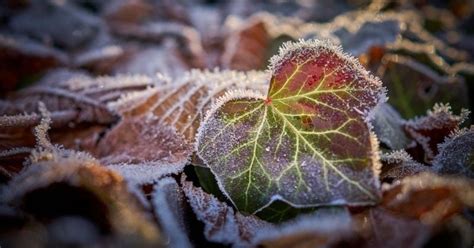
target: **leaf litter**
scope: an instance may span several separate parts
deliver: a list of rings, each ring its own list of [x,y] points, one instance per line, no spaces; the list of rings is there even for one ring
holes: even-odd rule
[[[58,246],[283,247],[470,247],[474,244],[472,222],[472,179],[473,157],[471,99],[474,75],[472,37],[472,6],[466,1],[439,3],[391,3],[387,1],[207,2],[188,2],[133,0],[108,1],[30,1],[19,3],[8,1],[0,6],[1,27],[0,42],[0,226],[0,244],[8,246]],[[227,116],[236,116],[248,110],[256,101],[264,105],[232,129],[226,124],[222,134],[208,127],[213,121],[232,122]],[[230,186],[224,182],[245,163],[252,165],[253,177]],[[268,178],[281,169],[288,182],[277,187]],[[202,141],[213,136],[218,138],[203,148]],[[232,162],[223,150],[234,147]],[[328,167],[328,160],[342,160],[336,167]],[[319,82],[318,94],[307,92]],[[329,68],[344,68],[329,76]],[[275,109],[290,117],[278,118]],[[272,118],[260,109],[272,109]],[[363,188],[376,197],[367,199]],[[257,139],[249,144],[243,141],[253,136]],[[350,175],[351,184],[340,175]],[[288,124],[297,125],[297,133]],[[294,45],[282,45],[290,40]],[[290,68],[297,72],[291,77]]]

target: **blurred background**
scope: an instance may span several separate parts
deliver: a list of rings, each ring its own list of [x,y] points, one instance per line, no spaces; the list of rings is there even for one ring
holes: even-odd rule
[[[432,1],[427,0],[373,1],[358,0],[336,1],[331,0],[267,1],[258,0],[224,1],[125,0],[102,1],[98,0],[4,0],[0,5],[0,94],[27,86],[53,70],[64,69],[77,71],[89,75],[111,75],[131,73],[153,75],[158,72],[174,77],[192,68],[216,68],[243,70],[256,70],[265,69],[269,59],[283,42],[291,40],[319,38],[342,45],[345,51],[359,58],[361,62],[375,74],[381,77],[391,96],[389,101],[406,119],[422,114],[436,102],[450,102],[455,111],[470,105],[468,94],[472,94],[474,70],[471,63],[474,55],[474,32],[473,1],[466,0]]]

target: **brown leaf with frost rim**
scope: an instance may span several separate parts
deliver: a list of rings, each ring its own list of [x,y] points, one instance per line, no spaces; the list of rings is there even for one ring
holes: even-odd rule
[[[474,126],[471,125],[471,127],[462,129],[452,133],[447,137],[444,142],[438,145],[439,154],[433,159],[433,170],[441,174],[464,176],[470,178],[474,178]]]
[[[125,118],[136,116],[150,115],[157,119],[161,124],[173,127],[182,135],[183,135],[190,144],[194,143],[196,132],[204,115],[217,100],[221,96],[228,90],[245,89],[251,89],[263,91],[266,86],[268,74],[262,72],[252,71],[243,73],[235,71],[225,70],[221,71],[217,70],[211,71],[191,70],[181,77],[174,80],[160,75],[155,86],[141,92],[124,96],[117,101],[109,104],[112,109],[118,112]]]
[[[283,200],[296,207],[349,204],[360,205],[373,204],[379,199],[379,186],[378,175],[379,163],[377,142],[367,123],[375,106],[385,100],[385,92],[379,80],[372,76],[354,59],[343,53],[340,48],[316,40],[285,44],[278,55],[272,58],[270,69],[273,73],[267,97],[257,92],[241,91],[228,93],[208,112],[197,137],[196,151],[198,155],[215,175],[221,189],[241,212],[254,213],[264,208],[277,199]]]
[[[112,239],[105,242],[109,245],[113,243],[120,244],[126,243],[133,246],[164,245],[162,234],[151,218],[146,214],[144,209],[130,193],[127,185],[121,176],[106,168],[88,154],[54,147],[49,147],[33,150],[29,160],[30,165],[17,176],[12,179],[1,194],[2,201],[20,209],[35,218],[30,219],[30,225],[24,225],[22,231],[27,231],[32,228],[27,236],[36,244],[40,244],[44,241],[41,233],[34,235],[35,220],[47,226],[54,223],[69,215],[83,218],[97,227],[98,231],[111,234]],[[18,237],[24,236],[21,231],[17,233]]]
[[[339,247],[338,245],[343,244],[346,246],[355,247],[360,246],[359,241],[355,236],[352,227],[352,222],[351,217],[346,209],[340,209],[336,210],[328,209],[321,209],[312,214],[305,214],[300,216],[295,219],[276,226],[270,227],[259,231],[254,239],[252,243],[258,247],[278,248],[291,247],[297,248],[312,247]]]
[[[141,183],[150,182],[167,175],[180,173],[189,160],[189,157],[192,152],[192,147],[188,144],[183,136],[179,134],[172,128],[161,124],[158,119],[143,117],[129,117],[124,119],[107,134],[100,142],[97,147],[97,152],[101,162],[110,168],[119,172],[130,182]]]
[[[417,142],[411,145],[406,150],[412,155],[414,159],[420,162],[431,164],[433,159],[438,153],[438,144],[442,143],[449,134],[458,130],[460,125],[465,121],[469,114],[468,110],[463,109],[459,115],[452,114],[451,108],[449,104],[435,104],[432,110],[428,110],[426,116],[419,117],[405,122],[404,129],[407,135]]]
[[[168,246],[184,248],[192,247],[189,239],[187,235],[186,216],[186,212],[185,197],[183,191],[174,178],[166,177],[159,180],[155,186],[152,196],[153,209],[155,213],[170,241]]]
[[[472,210],[474,206],[474,186],[472,181],[450,177],[442,177],[430,172],[423,172],[416,175],[406,177],[383,189],[383,200],[377,207],[365,209],[361,212],[353,211],[354,230],[366,239],[367,247],[386,247],[390,248],[403,247],[425,247],[428,242],[440,242],[435,237],[445,231],[443,238],[450,234],[455,240],[469,243],[474,241],[471,234],[474,230],[469,222],[468,210]],[[462,225],[452,225],[457,222]]]
[[[186,180],[184,173],[181,177],[181,183],[183,191],[198,220],[204,223],[204,236],[210,241],[225,244],[230,244],[236,247],[249,246],[254,236],[259,230],[272,226],[272,224],[264,221],[254,216],[245,216],[238,212],[235,212],[232,207],[229,206],[225,203],[220,201],[215,197],[205,192],[200,188],[194,186],[192,182]]]
[[[386,182],[390,183],[394,181],[402,179],[408,176],[411,176],[422,172],[429,171],[430,167],[419,163],[413,160],[411,156],[403,150],[397,150],[399,151],[394,151],[387,154],[384,154],[381,156],[382,166],[380,178],[382,182]]]

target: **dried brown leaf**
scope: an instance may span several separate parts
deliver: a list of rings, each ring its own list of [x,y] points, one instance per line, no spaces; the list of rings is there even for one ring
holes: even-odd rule
[[[425,171],[429,171],[430,167],[419,163],[413,160],[410,155],[403,150],[399,150],[386,154],[382,155],[381,159],[382,163],[382,166],[380,178],[382,182],[386,182],[390,183],[397,180],[400,180],[408,176],[411,176]]]
[[[182,189],[198,220],[204,223],[204,236],[210,241],[225,244],[230,244],[234,246],[249,246],[256,233],[261,229],[270,227],[272,224],[259,219],[254,216],[245,216],[238,212],[235,212],[234,209],[225,203],[220,201],[215,197],[205,192],[200,188],[194,186],[192,182],[186,180],[186,176],[182,175],[181,179]]]
[[[438,153],[438,144],[442,143],[449,134],[459,129],[459,125],[467,118],[469,111],[463,109],[460,115],[456,115],[451,112],[451,108],[449,104],[435,104],[432,110],[428,110],[426,116],[420,117],[407,121],[404,126],[406,134],[411,138],[416,141],[416,146],[411,145],[407,150],[417,161],[431,164],[432,160]]]
[[[446,138],[444,142],[438,145],[439,154],[433,159],[433,169],[440,174],[448,174],[461,176],[465,176],[470,178],[474,178],[474,125],[469,128],[465,128],[452,133]]]
[[[31,222],[24,226],[19,230],[10,230],[17,233],[12,240],[15,244],[28,236],[30,245],[45,244],[44,234],[34,229],[38,222],[48,228],[52,228],[55,223],[61,222],[69,216],[75,216],[84,220],[93,226],[91,230],[81,230],[89,232],[96,230],[100,233],[110,234],[112,238],[108,240],[96,240],[97,244],[122,245],[163,245],[162,235],[157,227],[147,215],[134,197],[130,194],[122,177],[100,165],[98,161],[86,154],[52,147],[48,149],[42,148],[33,151],[29,161],[30,166],[11,180],[1,193],[2,202],[6,203],[22,211],[32,217]],[[62,242],[58,237],[50,236],[49,242]],[[72,228],[77,224],[68,222],[61,224]],[[95,240],[87,240],[91,243]]]
[[[120,172],[127,180],[140,183],[152,181],[169,174],[175,174],[181,172],[188,161],[193,148],[187,143],[183,136],[179,134],[172,128],[161,124],[158,119],[143,117],[126,118],[123,120],[109,132],[105,136],[99,143],[97,147],[97,153],[103,164],[107,165],[111,168]]]

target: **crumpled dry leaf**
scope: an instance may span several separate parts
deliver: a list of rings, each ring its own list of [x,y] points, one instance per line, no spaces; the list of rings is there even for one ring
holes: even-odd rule
[[[206,71],[192,70],[176,80],[175,82],[170,82],[170,79],[164,79],[155,87],[148,89],[140,94],[128,95],[109,106],[127,118],[131,116],[152,115],[158,122],[175,128],[177,132],[185,136],[186,140],[190,143],[194,143],[195,135],[201,121],[204,117],[205,113],[216,100],[228,90],[243,89],[253,89],[261,91],[265,89],[267,82],[268,74],[261,72],[252,71],[244,73],[232,71]]]
[[[433,169],[440,174],[449,174],[474,178],[474,126],[471,126],[470,129],[465,128],[451,134],[446,138],[444,142],[438,145],[439,152],[433,160]]]
[[[459,115],[456,115],[451,112],[451,108],[449,104],[435,104],[432,110],[428,110],[426,116],[415,118],[404,123],[404,129],[407,135],[417,143],[411,145],[406,150],[412,155],[414,159],[420,162],[431,164],[433,159],[438,153],[438,144],[442,143],[447,136],[451,133],[458,130],[460,125],[466,120],[470,112],[464,109],[463,109]]]
[[[296,247],[300,248],[307,247],[338,247],[342,245],[348,246],[350,245],[354,247],[358,244],[358,240],[354,238],[351,217],[346,209],[321,209],[312,214],[301,215],[297,219],[286,222],[280,225],[264,229],[259,231],[253,241],[253,244],[259,247]]]
[[[400,180],[408,176],[411,176],[422,172],[431,170],[430,167],[419,163],[413,160],[409,154],[403,150],[397,150],[381,156],[382,167],[381,172],[380,179],[382,182],[386,182],[390,183],[397,180]]]
[[[467,211],[472,211],[474,204],[474,186],[471,181],[453,178],[440,177],[432,173],[425,172],[414,176],[409,176],[384,189],[382,204],[376,207],[353,213],[354,223],[354,228],[367,241],[367,247],[420,247],[431,242],[443,242],[440,244],[456,247],[465,247],[474,241],[471,234],[474,230],[468,220]],[[435,240],[442,235],[441,240]]]
[[[472,209],[474,206],[474,184],[472,181],[451,177],[441,177],[431,173],[421,173],[421,174],[403,179],[400,183],[393,185],[384,191],[384,197],[381,205],[388,210],[407,217],[416,218],[427,224],[435,224],[446,219],[455,214],[460,213],[465,209]]]
[[[96,145],[109,126],[118,120],[118,115],[108,107],[107,103],[114,101],[124,94],[131,94],[142,91],[153,83],[149,77],[137,75],[133,76],[122,75],[110,77],[101,77],[93,78],[82,72],[59,69],[50,72],[36,85],[10,95],[0,114],[0,124],[2,128],[0,132],[0,149],[4,151],[18,147],[33,147],[35,143],[35,138],[31,130],[36,125],[40,123],[42,116],[38,108],[41,101],[50,112],[51,124],[51,137],[54,143],[61,144],[68,148],[86,151],[96,154]]]
[[[35,113],[38,108],[38,102],[43,102],[54,117],[55,113],[63,113],[64,119],[59,118],[59,120],[66,123],[71,122],[77,123],[86,122],[92,122],[106,124],[111,123],[117,119],[117,116],[107,108],[105,104],[100,101],[100,97],[94,94],[93,89],[86,89],[76,86],[81,84],[80,80],[84,78],[72,73],[69,80],[66,84],[62,81],[56,81],[56,78],[63,78],[58,75],[52,75],[45,77],[44,81],[33,86],[17,92],[9,98],[22,112],[31,113]],[[30,125],[37,125],[33,121]],[[76,85],[75,80],[79,81]],[[55,124],[54,118],[52,123]],[[106,91],[102,89],[102,92]]]
[[[98,161],[86,154],[53,147],[51,148],[39,148],[33,151],[29,160],[30,166],[15,177],[9,183],[1,192],[1,201],[17,208],[32,218],[30,222],[18,230],[11,230],[16,235],[1,238],[7,240],[13,245],[24,241],[30,245],[62,244],[60,242],[94,242],[88,244],[117,245],[164,245],[160,232],[156,226],[138,203],[127,190],[127,186],[122,177],[100,165]],[[68,216],[75,216],[86,222],[88,228],[82,232],[92,232],[92,236],[101,234],[108,235],[112,239],[105,240],[97,239],[85,240],[76,239],[68,240],[69,236],[62,238],[52,231],[59,225],[63,228],[77,228],[79,224],[75,221],[69,221]],[[49,230],[48,234],[42,233],[44,229]]]
[[[137,183],[142,183],[151,182],[166,175],[180,173],[189,160],[189,157],[192,152],[192,148],[182,135],[178,133],[171,127],[162,124],[159,119],[151,117],[143,116],[139,117],[125,118],[110,131],[101,140],[97,146],[97,156],[101,158],[101,162],[110,168],[119,172],[130,182]]]
[[[159,180],[155,186],[152,196],[153,207],[156,215],[160,222],[165,233],[169,239],[169,246],[183,248],[192,247],[189,239],[187,235],[187,229],[185,217],[186,217],[185,207],[185,197],[183,191],[176,181],[176,180],[170,177],[166,177]]]
[[[234,209],[225,203],[220,201],[215,197],[205,192],[200,188],[194,186],[192,182],[186,180],[186,176],[183,174],[181,178],[181,183],[183,191],[191,207],[196,215],[197,219],[204,223],[204,236],[210,241],[225,244],[230,244],[237,247],[244,246],[249,246],[257,231],[273,225],[254,216],[245,216],[238,212],[235,212]]]

